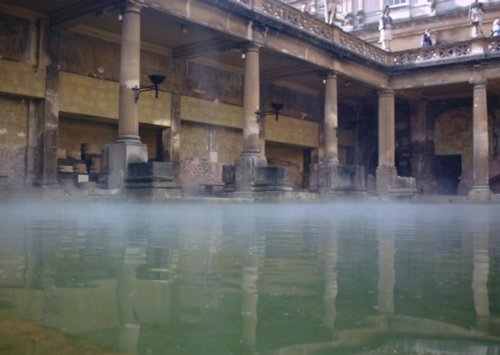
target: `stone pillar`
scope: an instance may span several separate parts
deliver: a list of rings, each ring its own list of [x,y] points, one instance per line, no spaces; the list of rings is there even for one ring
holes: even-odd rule
[[[411,175],[415,177],[417,185],[418,191],[424,191],[424,181],[426,177],[426,159],[427,132],[426,125],[428,100],[410,101],[411,129],[411,137],[410,135],[412,156],[411,157]]]
[[[244,149],[243,154],[260,155],[259,134],[259,125],[258,125],[256,112],[260,110],[260,84],[259,53],[259,47],[255,45],[251,45],[246,48],[245,62],[243,103],[244,107]]]
[[[141,7],[136,2],[128,0],[123,13],[120,69],[119,117],[117,142],[132,143],[140,143],[139,133],[138,116],[137,111],[138,106],[135,102],[135,92],[131,89],[140,86],[140,48],[141,36],[140,32],[141,16]]]
[[[141,143],[139,135],[138,110],[138,105],[135,101],[135,93],[133,88],[140,86],[140,19],[141,5],[134,0],[127,0],[125,6],[123,15],[122,28],[120,74],[119,111],[118,134],[116,144],[106,145],[103,153],[107,171],[107,188],[122,188],[127,172],[128,163],[147,162],[148,158],[147,153],[147,146]]]
[[[323,162],[326,164],[338,164],[338,137],[337,133],[338,125],[338,106],[337,83],[337,75],[331,71],[326,77],[325,97],[324,130],[324,153]]]
[[[473,170],[473,185],[469,195],[469,199],[475,201],[489,201],[491,195],[491,191],[489,187],[489,146],[488,123],[487,100],[486,80],[473,81]]]
[[[37,165],[38,160],[37,157],[37,144],[39,129],[38,123],[39,123],[41,114],[41,110],[39,100],[30,99],[28,105],[28,122],[26,156],[26,164],[25,185],[29,186],[33,185],[36,180],[38,176]]]
[[[376,172],[376,177],[377,193],[380,195],[388,194],[389,189],[397,175],[395,164],[395,102],[394,91],[387,89],[379,92],[378,133],[378,147],[379,151],[378,160],[378,166]]]
[[[59,97],[58,93],[59,85],[59,65],[56,59],[52,57],[53,63],[47,67],[45,99],[43,106],[43,118],[40,123],[38,140],[39,158],[40,156],[39,167],[39,173],[36,181],[36,185],[49,186],[58,184],[57,175],[57,144],[59,121]]]
[[[334,72],[327,72],[324,78],[325,82],[324,117],[322,140],[323,155],[320,163],[313,167],[314,172],[311,176],[310,186],[312,190],[319,190],[320,193],[331,193],[337,186],[338,174],[339,170],[338,149],[338,101],[337,74]]]
[[[181,144],[181,94],[176,91],[171,94],[171,121],[170,134],[169,145],[170,161],[174,163],[176,174],[176,178],[179,178],[180,170],[180,162],[181,158],[180,154]]]
[[[245,63],[243,97],[244,125],[243,130],[244,148],[242,153],[235,163],[235,185],[236,191],[250,191],[255,174],[256,167],[263,167],[267,166],[267,162],[260,149],[259,126],[256,112],[260,110],[260,94],[259,45],[251,44],[247,46],[245,53]]]

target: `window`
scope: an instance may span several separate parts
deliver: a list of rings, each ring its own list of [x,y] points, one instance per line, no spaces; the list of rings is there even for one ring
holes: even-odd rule
[[[407,4],[407,0],[389,0],[388,2],[389,6],[394,6]]]

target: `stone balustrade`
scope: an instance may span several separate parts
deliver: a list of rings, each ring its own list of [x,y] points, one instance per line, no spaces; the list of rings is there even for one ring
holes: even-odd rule
[[[350,34],[335,26],[329,25],[315,17],[301,11],[278,0],[225,0],[231,3],[241,5],[254,11],[301,30],[320,38],[365,59],[378,64],[395,68],[443,64],[455,61],[462,60],[492,57],[500,54],[500,37],[471,39],[467,41],[445,44],[396,52],[387,52]]]

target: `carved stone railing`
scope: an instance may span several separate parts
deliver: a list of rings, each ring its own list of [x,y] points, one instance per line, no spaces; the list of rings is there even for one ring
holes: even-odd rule
[[[410,67],[443,64],[452,62],[491,56],[500,56],[500,37],[474,39],[467,41],[440,45],[396,52],[387,52],[376,46],[341,30],[339,27],[331,26],[316,18],[278,0],[226,0],[227,2],[240,5],[250,10],[278,21],[284,24],[292,26],[297,29],[313,35],[327,42],[337,46],[361,58],[389,67]]]
[[[392,53],[392,65],[412,65],[425,63],[429,63],[440,60],[446,60],[469,56],[475,52],[472,41],[464,42],[443,45],[439,45]]]
[[[336,28],[335,35],[339,45],[364,57],[373,61],[386,65],[391,65],[391,57],[388,52],[385,51],[354,36],[346,33],[340,29]]]
[[[332,26],[308,14],[277,0],[253,0],[253,10],[266,14],[280,21],[293,26],[302,30],[313,34],[329,42],[337,44],[346,49],[373,61],[384,65],[391,64],[390,57],[388,53],[379,48],[341,30],[340,28]]]
[[[288,24],[289,24],[306,31],[312,33],[321,38],[331,41],[333,28],[322,21],[319,20],[310,15],[303,12],[282,2],[275,0],[258,0],[254,2],[254,9],[260,10],[266,14]]]
[[[500,37],[493,37],[487,39],[485,48],[486,50],[486,54],[490,55],[495,54],[500,54]]]

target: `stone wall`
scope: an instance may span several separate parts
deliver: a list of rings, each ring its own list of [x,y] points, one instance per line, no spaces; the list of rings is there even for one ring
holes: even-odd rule
[[[18,188],[23,186],[25,176],[25,165],[28,129],[28,105],[27,100],[4,97],[0,96],[0,189],[5,188]]]
[[[200,190],[200,184],[222,184],[222,174],[223,164],[209,161],[208,159],[195,157],[196,158],[186,158],[181,161],[180,170],[180,181],[184,189],[188,191],[196,191]]]
[[[30,23],[29,19],[25,19],[0,13],[0,58],[21,62],[25,62],[29,60],[29,43]]]
[[[37,27],[34,19],[25,19],[0,13],[0,93],[36,98],[42,103],[45,96],[45,64],[56,63],[59,72],[58,93],[59,125],[57,133],[58,148],[78,150],[83,142],[101,145],[115,142],[118,116],[120,49],[119,39],[112,36],[104,38],[94,34],[75,33],[60,29],[47,29],[46,40],[50,42],[50,57],[37,56]],[[161,146],[161,131],[170,126],[172,97],[171,92],[176,91],[182,96],[181,115],[181,160],[189,163],[185,165],[188,176],[186,180],[219,182],[222,175],[220,164],[233,163],[243,150],[243,124],[243,77],[241,73],[228,71],[201,63],[174,59],[145,44],[141,56],[141,85],[149,85],[148,75],[154,73],[165,74],[168,79],[161,85],[159,98],[155,100],[153,92],[142,93],[139,102],[140,137],[148,145],[148,159],[157,159],[157,151]],[[275,158],[294,163],[301,169],[302,165],[302,147],[313,148],[318,147],[319,123],[323,116],[322,95],[303,92],[263,82],[262,89],[263,106],[272,101],[284,102],[285,106],[283,118],[269,125],[269,142],[287,144]],[[0,139],[2,160],[1,175],[8,170],[10,175],[14,172],[18,183],[24,175],[27,144],[27,139],[4,133],[0,126]],[[27,101],[2,99],[0,116],[2,125],[23,125],[22,130],[28,131]],[[39,151],[34,145],[32,149],[35,157]],[[31,121],[35,125],[41,121],[41,117]],[[205,162],[213,165],[209,170]]]

